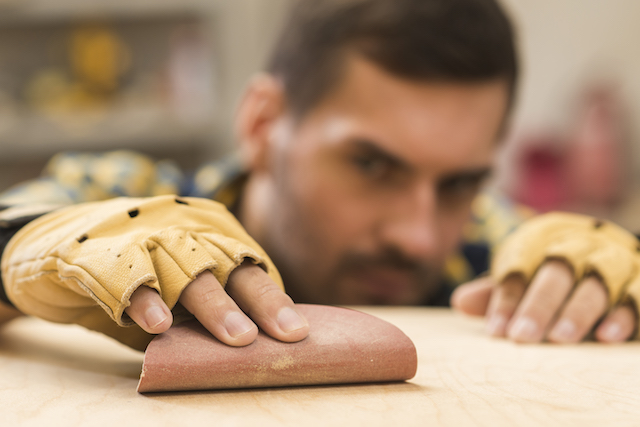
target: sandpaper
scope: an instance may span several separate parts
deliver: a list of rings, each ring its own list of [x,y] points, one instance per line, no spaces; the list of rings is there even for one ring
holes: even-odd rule
[[[217,340],[195,319],[176,325],[153,339],[146,351],[138,389],[139,393],[150,392],[228,389],[399,381],[411,379],[417,371],[417,356],[415,347],[411,340],[395,326],[378,318],[355,310],[329,306],[298,304],[298,309],[308,320],[310,327],[309,336],[298,343],[285,343],[274,339],[261,332],[253,343],[244,347],[231,347]]]

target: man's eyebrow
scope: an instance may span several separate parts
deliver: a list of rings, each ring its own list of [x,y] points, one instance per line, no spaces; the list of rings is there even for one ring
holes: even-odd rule
[[[355,138],[349,143],[355,148],[370,155],[373,155],[377,157],[382,158],[398,166],[409,168],[410,166],[406,161],[399,157],[387,151],[379,146],[371,140],[366,138]]]
[[[357,149],[387,160],[401,167],[410,169],[412,167],[408,162],[394,154],[387,151],[376,144],[369,139],[365,138],[355,138],[349,143]],[[491,176],[494,171],[494,167],[488,165],[470,169],[457,171],[446,175],[439,181],[446,182],[463,179],[474,180],[481,181]]]
[[[446,175],[440,180],[441,184],[444,184],[459,180],[467,180],[482,181],[490,177],[494,171],[492,166],[488,166],[475,169],[461,171]]]

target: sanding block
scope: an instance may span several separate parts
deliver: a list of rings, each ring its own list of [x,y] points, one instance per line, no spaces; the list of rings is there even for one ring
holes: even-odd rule
[[[261,332],[253,343],[244,347],[232,347],[222,343],[215,338],[195,319],[176,325],[153,339],[146,350],[138,389],[140,393],[155,392],[252,388],[399,381],[411,379],[417,371],[417,354],[414,344],[400,329],[381,319],[355,310],[330,306],[298,304],[298,309],[308,320],[310,327],[309,336],[298,343],[285,343],[274,339]]]

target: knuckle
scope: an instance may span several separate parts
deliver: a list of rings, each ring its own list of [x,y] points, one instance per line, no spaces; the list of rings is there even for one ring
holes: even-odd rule
[[[573,298],[577,300],[575,303],[580,311],[589,312],[600,312],[605,310],[608,302],[608,293],[599,280],[595,279],[586,281],[580,285],[580,287],[576,292],[576,296]]]
[[[518,303],[521,299],[525,289],[525,284],[517,281],[506,281],[499,286],[497,294],[500,301],[504,304],[512,305]]]
[[[522,294],[522,290],[519,286],[507,285],[501,289],[500,296],[506,301],[518,301]]]
[[[248,315],[252,318],[256,317],[261,319],[265,316],[270,317],[268,313],[274,308],[276,308],[286,301],[283,298],[290,298],[278,287],[274,283],[267,281],[261,281],[252,288],[250,293],[243,308]]]
[[[557,296],[549,293],[543,292],[538,292],[535,299],[535,303],[531,303],[530,307],[532,312],[543,313],[555,313],[560,307],[561,301],[558,301]]]
[[[569,280],[573,278],[573,267],[569,259],[557,257],[546,259],[541,266],[538,275],[545,276],[553,277],[559,279]]]
[[[223,288],[220,287],[210,286],[200,288],[197,293],[194,297],[196,301],[195,302],[202,305],[207,306],[207,308],[221,308],[227,304],[228,295],[226,293]]]
[[[274,283],[266,280],[262,280],[256,284],[252,291],[254,299],[259,301],[262,300],[269,300],[279,298],[281,298],[284,294],[280,288]]]

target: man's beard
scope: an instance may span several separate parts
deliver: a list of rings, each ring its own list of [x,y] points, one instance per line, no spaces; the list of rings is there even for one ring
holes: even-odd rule
[[[396,298],[389,296],[370,294],[366,296],[365,304],[390,304],[415,305],[428,303],[429,297],[436,293],[441,282],[441,268],[407,257],[398,250],[392,247],[388,247],[374,255],[362,254],[347,254],[341,258],[333,274],[328,280],[339,281],[339,277],[361,277],[369,272],[387,271],[405,278],[407,283],[406,292]],[[394,286],[394,282],[388,285]]]
[[[387,248],[376,254],[348,253],[341,256],[332,267],[320,266],[307,256],[302,259],[300,251],[294,257],[288,257],[286,261],[276,256],[274,260],[282,275],[287,292],[291,295],[295,302],[310,303],[354,305],[426,305],[438,292],[442,282],[442,269],[407,257],[394,248]],[[379,281],[376,272],[391,273],[391,277],[397,276],[402,277],[402,284],[398,283],[401,289],[395,296],[392,289],[385,290],[387,284],[383,278],[377,287],[379,292],[368,292],[366,281]],[[397,284],[392,281],[388,285],[392,288]],[[322,256],[320,250],[318,256]]]

